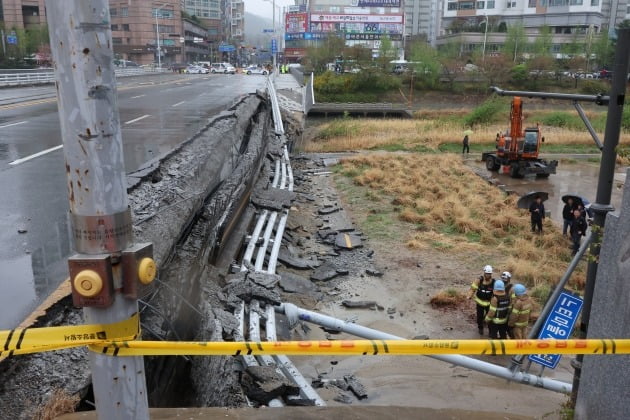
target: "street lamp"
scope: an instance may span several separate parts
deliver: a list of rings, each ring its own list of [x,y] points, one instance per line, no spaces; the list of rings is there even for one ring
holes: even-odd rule
[[[482,54],[482,62],[485,63],[485,56],[487,37],[488,23],[489,23],[487,15],[484,15],[485,19],[484,38]]]
[[[161,53],[160,40],[159,31],[158,14],[161,9],[165,6],[169,5],[169,3],[165,3],[155,9],[156,34],[156,38],[158,63],[158,67],[161,71]]]

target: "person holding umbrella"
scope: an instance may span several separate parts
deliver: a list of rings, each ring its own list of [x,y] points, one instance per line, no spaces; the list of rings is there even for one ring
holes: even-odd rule
[[[573,221],[573,211],[575,208],[575,204],[572,196],[564,196],[563,198],[565,202],[562,212],[563,216],[563,226],[562,235],[565,236],[569,233],[569,229]]]
[[[537,232],[542,235],[543,231],[543,221],[545,218],[545,209],[541,196],[537,195],[534,202],[531,203],[529,210],[531,218],[531,226],[532,232]]]

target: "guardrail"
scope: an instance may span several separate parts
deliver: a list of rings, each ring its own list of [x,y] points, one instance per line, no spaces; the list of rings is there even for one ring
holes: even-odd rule
[[[0,74],[0,87],[13,86],[28,86],[33,85],[55,83],[55,75],[54,71],[37,71],[39,72]],[[150,73],[167,72],[170,70],[164,68],[160,69],[130,68],[120,68],[115,70],[116,77],[123,77],[143,75]]]
[[[277,98],[273,81],[275,77],[276,72],[274,72],[270,78],[267,78],[267,89],[270,99],[272,107],[272,111],[274,123],[274,127],[276,135],[284,135],[284,128],[281,114],[279,104]]]

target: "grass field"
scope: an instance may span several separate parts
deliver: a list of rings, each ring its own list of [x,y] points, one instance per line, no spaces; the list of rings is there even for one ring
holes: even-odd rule
[[[402,234],[405,246],[420,251],[430,248],[442,251],[447,259],[449,255],[476,255],[478,259],[489,261],[512,272],[516,281],[530,287],[534,296],[544,299],[550,290],[549,285],[557,282],[564,272],[571,258],[568,240],[562,237],[556,227],[549,221],[545,223],[545,235],[531,234],[528,211],[516,209],[516,197],[508,195],[484,181],[451,154],[419,154],[382,152],[345,159],[335,168],[336,176],[351,180],[352,187],[342,182],[351,205],[366,209],[368,213],[361,226],[372,238],[383,239]],[[572,278],[571,285],[577,290],[582,289],[585,279],[584,266],[580,267]]]

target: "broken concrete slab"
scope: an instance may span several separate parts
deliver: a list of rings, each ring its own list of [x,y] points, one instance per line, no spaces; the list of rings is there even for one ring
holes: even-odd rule
[[[379,306],[376,301],[357,301],[343,300],[341,303],[344,307],[356,309],[369,309],[376,308]]]
[[[225,311],[222,309],[214,307],[212,311],[217,321],[219,321],[223,330],[223,333],[229,336],[233,336],[234,332],[239,330],[239,324],[237,320],[232,313]]]
[[[272,188],[265,190],[257,190],[252,196],[251,200],[254,205],[258,207],[278,211],[280,211],[284,208],[290,208],[292,202],[296,196],[294,192],[283,189]]]
[[[277,372],[276,367],[270,366],[249,366],[242,375],[241,382],[246,394],[251,399],[262,404],[268,404],[272,399],[291,395],[299,395],[300,388],[296,383]]]
[[[344,275],[348,274],[348,270],[338,268],[330,262],[327,262],[316,269],[311,275],[311,280],[316,281],[328,281],[340,275]]]
[[[353,400],[351,396],[348,393],[344,392],[340,392],[337,396],[333,397],[334,401],[344,404],[351,404]]]
[[[320,260],[312,259],[306,259],[300,258],[293,254],[285,247],[282,247],[279,252],[278,259],[281,263],[287,267],[301,270],[312,269],[317,267],[321,265]]]
[[[349,390],[352,391],[359,400],[366,399],[368,396],[367,392],[365,388],[357,379],[354,375],[345,375],[344,379],[348,385]]]
[[[370,276],[377,277],[381,277],[383,276],[383,272],[380,271],[372,268],[367,268],[365,271],[366,274]]]
[[[338,233],[335,239],[335,246],[342,249],[352,249],[362,247],[362,242],[360,237],[354,234],[349,233],[345,233],[341,232],[343,233]]]
[[[268,289],[258,285],[248,280],[245,281],[233,282],[224,287],[222,291],[226,299],[226,303],[232,307],[234,307],[240,303],[239,299],[249,303],[252,299],[256,299],[262,302],[277,305],[281,303],[280,295],[277,291]]]
[[[354,230],[354,227],[351,221],[349,221],[344,212],[336,212],[327,216],[327,217],[323,220],[329,224],[331,230],[339,232],[350,232]]]
[[[267,273],[259,272],[249,272],[247,278],[256,284],[260,286],[264,287],[268,289],[273,289],[276,284],[280,281],[280,276],[276,274]]]
[[[318,214],[323,215],[328,215],[333,213],[338,212],[342,209],[341,208],[336,206],[331,206],[329,207],[325,207],[318,209]]]
[[[280,288],[286,292],[291,293],[306,293],[311,292],[316,290],[317,288],[311,281],[304,277],[288,272],[280,273],[280,279],[279,284]]]

